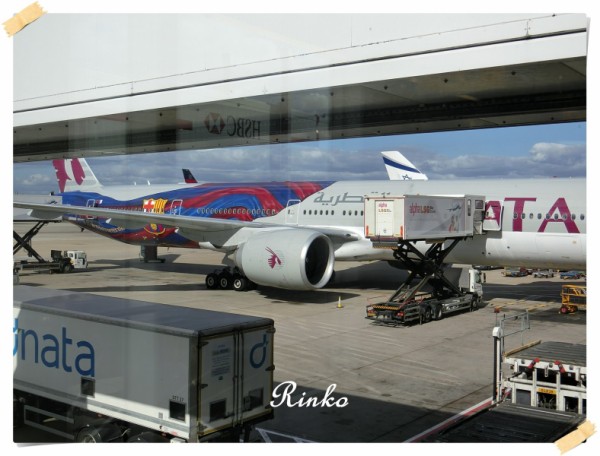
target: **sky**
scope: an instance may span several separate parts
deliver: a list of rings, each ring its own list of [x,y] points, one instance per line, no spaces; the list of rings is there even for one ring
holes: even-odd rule
[[[562,177],[586,177],[586,122],[524,127],[509,127],[458,132],[433,133],[271,145],[106,157],[91,157],[86,159],[103,185],[162,184],[182,182],[182,168],[190,169],[198,181],[223,182],[237,182],[285,180],[352,180],[387,179],[380,151],[399,150],[431,179],[507,178]],[[14,164],[13,190],[14,194],[46,194],[57,190],[56,178],[50,161]]]

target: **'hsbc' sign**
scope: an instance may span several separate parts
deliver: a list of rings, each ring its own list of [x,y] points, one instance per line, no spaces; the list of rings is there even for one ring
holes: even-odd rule
[[[209,133],[218,135],[225,134],[231,137],[236,136],[243,138],[253,138],[260,137],[260,127],[261,121],[244,118],[235,118],[234,116],[228,115],[225,119],[218,113],[214,113],[210,112],[205,118],[204,123]]]

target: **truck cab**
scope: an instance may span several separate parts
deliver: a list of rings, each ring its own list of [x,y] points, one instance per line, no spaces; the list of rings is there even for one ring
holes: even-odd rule
[[[69,258],[71,261],[71,263],[75,269],[83,269],[87,268],[87,256],[84,251],[76,250],[70,250],[64,252],[63,256]]]

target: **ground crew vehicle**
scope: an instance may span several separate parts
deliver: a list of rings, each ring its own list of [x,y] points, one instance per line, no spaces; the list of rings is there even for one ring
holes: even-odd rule
[[[404,195],[385,197],[365,197],[365,236],[370,239],[374,247],[392,249],[394,257],[410,273],[393,295],[385,302],[367,305],[366,318],[378,324],[398,325],[417,321],[421,323],[441,318],[446,314],[465,309],[477,309],[482,297],[482,273],[476,269],[455,269],[445,267],[444,260],[459,242],[467,238],[483,234],[485,197],[478,195],[447,196],[427,195]],[[420,279],[416,285],[411,282]]]
[[[568,280],[569,279],[573,280],[581,278],[583,274],[579,271],[566,271],[560,273],[560,278],[564,280]]]
[[[528,275],[527,272],[526,268],[520,267],[522,268],[505,268],[503,272],[502,270],[502,275],[506,277],[523,277]]]
[[[573,313],[582,308],[582,309],[586,308],[587,300],[587,286],[570,285],[563,285],[561,292],[561,300],[562,304],[560,310],[561,314]]]
[[[537,270],[533,272],[532,275],[535,278],[550,278],[554,277],[554,272],[551,270]]]
[[[274,323],[271,319],[63,291],[23,286],[14,286],[14,308],[13,387],[15,423],[30,425],[78,442],[195,442],[226,437],[238,441],[243,432],[246,441],[254,424],[272,417]]]
[[[490,403],[485,404],[467,418],[459,419],[438,433],[429,437],[424,441],[437,442],[503,443],[554,442],[583,426],[586,419],[587,407],[587,386],[588,374],[586,364],[586,345],[550,341],[546,342],[538,341],[500,355],[496,362],[495,374],[497,385],[494,389],[494,397]],[[503,335],[494,328],[495,340]],[[509,367],[508,372],[503,372],[503,366]]]
[[[13,261],[13,271],[17,272],[25,270],[44,271],[64,273],[68,273],[76,269],[87,269],[88,264],[86,252],[78,250],[68,250],[64,251],[56,250],[51,250],[51,261],[46,261],[40,258],[36,261],[21,260],[21,261]]]
[[[483,297],[482,274],[479,270],[466,268],[461,269],[455,268],[448,268],[444,271],[446,276],[459,277],[454,290],[447,287],[442,289],[434,287],[428,290],[427,285],[440,279],[428,277],[422,280],[414,287],[407,287],[385,302],[368,305],[366,309],[366,318],[378,324],[397,325],[417,322],[424,323],[434,320],[439,320],[445,316],[463,310],[476,310]]]

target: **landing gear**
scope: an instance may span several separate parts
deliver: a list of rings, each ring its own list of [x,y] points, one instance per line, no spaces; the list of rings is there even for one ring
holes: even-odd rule
[[[256,285],[245,276],[236,268],[226,268],[220,271],[214,271],[206,276],[205,282],[207,289],[232,289],[236,291],[246,291],[255,289]]]

